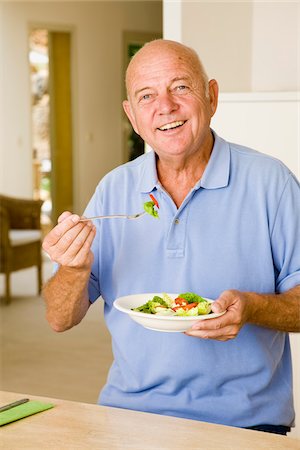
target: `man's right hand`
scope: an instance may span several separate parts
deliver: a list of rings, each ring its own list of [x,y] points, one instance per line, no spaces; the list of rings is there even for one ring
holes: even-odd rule
[[[53,261],[61,265],[54,276],[48,280],[43,289],[43,295],[46,305],[46,316],[49,323],[54,330],[58,332],[64,331],[79,323],[85,315],[90,305],[88,291],[88,284],[93,258],[91,247],[96,232],[95,228],[91,222],[79,222],[80,216],[65,211],[58,219],[58,223],[49,233],[45,238],[43,242],[43,248]]]
[[[79,222],[80,217],[67,211],[62,213],[58,219],[58,223],[46,236],[43,242],[43,249],[49,256],[51,260],[62,266],[77,269],[86,270],[90,270],[93,260],[93,255],[91,250],[91,246],[97,230],[91,221],[83,222]]]

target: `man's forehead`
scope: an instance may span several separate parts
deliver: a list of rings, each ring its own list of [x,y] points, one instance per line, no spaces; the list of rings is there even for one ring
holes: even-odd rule
[[[133,66],[128,70],[126,79],[127,81],[128,87],[147,83],[147,80],[154,82],[156,84],[160,82],[165,82],[169,84],[179,80],[187,80],[193,78],[195,73],[191,64],[180,59],[173,60],[169,59],[155,58],[157,59],[141,61]]]
[[[173,48],[169,49],[169,48],[162,47],[161,49],[157,48],[147,48],[141,49],[139,54],[136,55],[129,65],[135,70],[141,66],[156,64],[158,65],[163,64],[188,64],[188,65],[192,63],[190,55],[186,54],[186,52],[182,49],[177,50]]]
[[[148,44],[135,54],[128,67],[126,75],[126,83],[127,91],[135,91],[139,89],[147,87],[147,80],[151,78],[155,83],[160,82],[160,78],[164,78],[164,83],[168,76],[170,80],[173,78],[184,79],[188,78],[195,80],[198,76],[202,77],[201,70],[197,61],[197,57],[187,48],[177,43],[176,44],[163,41],[159,41]],[[141,81],[143,86],[140,85]]]

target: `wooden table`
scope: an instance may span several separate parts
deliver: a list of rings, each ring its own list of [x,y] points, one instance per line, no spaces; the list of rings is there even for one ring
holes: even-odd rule
[[[37,449],[41,450],[83,450],[87,449],[116,450],[162,450],[166,449],[175,450],[223,450],[294,449],[300,450],[300,440],[292,439],[288,437],[261,432],[230,427],[201,422],[127,410],[69,401],[0,391],[0,406],[25,397],[31,400],[38,400],[54,403],[55,407],[51,409],[1,427],[0,432],[0,438],[1,448],[8,450],[26,449],[31,450]]]

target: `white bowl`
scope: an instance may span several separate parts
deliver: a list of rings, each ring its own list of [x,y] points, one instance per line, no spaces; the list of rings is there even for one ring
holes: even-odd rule
[[[137,311],[132,311],[132,309],[142,305],[157,295],[162,297],[162,293],[144,293],[140,294],[137,294],[120,297],[113,302],[114,307],[120,311],[129,315],[132,319],[146,328],[152,330],[166,332],[183,332],[187,330],[195,323],[200,320],[212,319],[225,313],[225,311],[220,313],[211,313],[206,315],[192,316],[165,316],[153,314],[148,314]],[[178,294],[168,293],[169,296],[174,299],[178,297]],[[212,303],[214,301],[206,298],[204,299]]]

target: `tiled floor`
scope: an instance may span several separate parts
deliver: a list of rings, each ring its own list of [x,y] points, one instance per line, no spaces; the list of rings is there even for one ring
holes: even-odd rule
[[[37,285],[35,268],[15,272],[12,277],[13,290],[13,298],[10,305],[1,305],[0,309],[1,329],[1,359],[0,388],[3,390],[55,397],[78,401],[96,403],[100,388],[105,382],[108,369],[112,360],[109,334],[105,326],[102,313],[102,306],[100,301],[96,302],[90,309],[81,324],[64,333],[56,333],[51,330],[45,319],[45,310],[43,300],[36,296]],[[44,279],[50,278],[52,269],[49,261],[44,262]],[[3,279],[1,275],[0,284],[0,294],[4,292]]]

